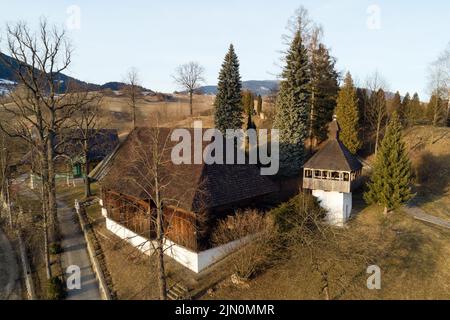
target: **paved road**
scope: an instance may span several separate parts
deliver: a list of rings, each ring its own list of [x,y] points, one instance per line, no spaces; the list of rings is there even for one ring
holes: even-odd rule
[[[0,300],[13,300],[21,298],[20,293],[20,282],[18,265],[16,259],[14,252],[8,239],[0,228]]]
[[[430,223],[441,227],[450,229],[450,221],[436,217],[427,213],[413,202],[410,203],[404,207],[405,212],[416,219]]]
[[[61,244],[64,251],[62,255],[62,266],[65,271],[70,265],[76,265],[80,267],[81,275],[81,289],[68,290],[67,300],[100,300],[101,296],[99,290],[99,286],[94,274],[87,251],[86,243],[74,210],[72,207],[68,207],[64,202],[58,200],[58,218],[60,223],[61,235],[63,240]]]

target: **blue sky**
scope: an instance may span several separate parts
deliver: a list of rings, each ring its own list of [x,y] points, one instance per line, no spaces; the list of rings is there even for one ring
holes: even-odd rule
[[[387,1],[345,0],[287,1],[241,0],[139,1],[135,0],[119,1],[93,0],[49,1],[0,0],[0,27],[3,33],[5,22],[24,20],[34,27],[41,16],[45,16],[53,23],[63,26],[75,16],[67,12],[69,7],[75,5],[80,9],[80,28],[74,28],[68,32],[75,48],[75,53],[69,74],[83,80],[98,83],[120,80],[131,66],[138,68],[144,86],[160,91],[169,92],[177,89],[171,77],[177,65],[192,60],[198,61],[205,67],[207,84],[215,84],[222,60],[230,43],[234,44],[241,63],[241,75],[244,80],[273,79],[280,70],[277,65],[283,45],[281,39],[288,19],[300,5],[306,6],[314,20],[324,26],[324,41],[338,61],[337,66],[340,71],[351,71],[355,78],[362,82],[369,73],[378,70],[386,79],[391,90],[418,92],[424,99],[426,95],[426,67],[446,46],[450,39],[450,2],[438,0],[420,1],[393,0]],[[370,29],[366,23],[371,17],[366,10],[375,4],[380,10],[379,29]]]

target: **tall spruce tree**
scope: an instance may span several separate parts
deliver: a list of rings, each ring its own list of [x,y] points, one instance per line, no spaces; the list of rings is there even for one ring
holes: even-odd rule
[[[412,125],[416,124],[419,120],[423,120],[425,117],[424,110],[422,107],[418,93],[414,93],[413,97],[410,103],[410,109],[409,107],[410,113],[410,124]]]
[[[355,155],[362,145],[359,135],[359,120],[358,101],[351,74],[348,72],[345,77],[344,84],[340,91],[337,99],[336,114],[338,122],[340,126],[340,132],[339,137],[343,144]]]
[[[263,103],[261,95],[258,95],[257,100],[257,114],[259,115],[262,111],[262,105]]]
[[[398,113],[400,121],[404,127],[406,127],[410,126],[410,118],[411,120],[410,112],[411,102],[411,98],[409,93],[406,93],[405,98],[404,96],[403,100],[401,104],[401,107]]]
[[[400,118],[401,118],[402,110],[401,112],[402,106],[402,100],[399,91],[397,91],[392,99],[391,98],[388,104],[388,114],[392,114],[395,110],[397,112]]]
[[[376,159],[373,173],[372,173],[368,187],[368,191],[364,194],[364,198],[368,204],[377,204],[384,207],[384,213],[387,214],[388,210],[395,209],[412,198],[411,185],[411,167],[407,152],[402,137],[402,127],[397,112],[394,111],[387,127],[385,136],[382,142],[378,153]]]
[[[276,103],[276,113],[273,128],[280,130],[280,174],[286,176],[298,175],[305,159],[304,142],[308,134],[308,116],[310,100],[310,78],[307,51],[302,42],[300,31],[297,31],[286,56],[286,64],[282,73],[282,79]]]
[[[370,131],[370,125],[368,109],[369,104],[370,100],[370,95],[368,94],[368,90],[363,88],[357,88],[356,93],[358,101],[359,123],[360,135],[362,142],[366,141],[366,137],[369,135]]]
[[[246,128],[247,130],[252,129],[256,129],[256,126],[252,118],[252,113],[248,113],[247,115],[247,119]]]
[[[310,65],[311,75],[311,81],[310,85],[311,89],[310,127],[310,146],[312,147],[314,142],[319,143],[325,140],[328,135],[327,124],[331,121],[336,105],[336,99],[339,91],[338,74],[335,68],[335,59],[331,57],[328,50],[323,44],[319,44],[317,48],[311,53]]]
[[[249,113],[253,113],[254,111],[254,97],[253,93],[249,90],[243,90],[241,94],[242,96],[242,103],[244,111],[248,114]]]
[[[216,129],[217,127],[224,135],[227,129],[241,129],[243,124],[243,109],[241,97],[241,89],[242,85],[239,70],[239,61],[232,44],[231,44],[223,62],[221,70],[219,74],[218,90],[215,101],[215,109],[214,118]]]
[[[428,104],[426,112],[427,118],[431,123],[434,126],[440,126],[444,124],[445,124],[446,120],[445,118],[446,114],[446,106],[444,102],[439,95],[434,92],[432,95]]]

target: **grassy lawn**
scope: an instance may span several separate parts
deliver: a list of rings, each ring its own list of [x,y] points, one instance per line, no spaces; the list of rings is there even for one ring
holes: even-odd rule
[[[368,275],[366,271],[367,266],[362,265],[354,270],[354,277],[343,286],[331,285],[330,290],[332,299],[450,299],[450,262],[449,258],[450,250],[450,232],[434,228],[412,219],[400,212],[394,212],[388,218],[383,217],[379,208],[370,207],[361,212],[347,227],[363,230],[383,254],[378,257],[375,262],[381,269],[381,290],[368,290],[366,284]],[[275,265],[251,281],[248,288],[238,288],[227,281],[216,286],[212,296],[203,296],[208,299],[324,299],[320,291],[321,286],[318,274],[312,272],[307,261],[308,254],[306,251],[303,258],[289,259]],[[331,277],[339,278],[340,274],[332,274]]]
[[[119,238],[106,229],[103,217],[101,217],[100,206],[92,206],[88,211],[88,216],[93,226],[105,257],[106,265],[112,279],[114,290],[117,294],[117,299],[135,299],[139,300],[159,298],[156,261],[155,257],[145,255],[140,251]],[[165,257],[165,265],[167,273],[169,286],[177,283],[181,283],[185,286],[190,289],[190,293],[195,296],[206,290],[213,285],[223,280],[230,275],[229,271],[231,268],[227,264],[227,259],[198,274],[193,272],[168,257]]]
[[[413,167],[417,182],[416,189],[419,206],[428,213],[444,219],[450,220],[450,128],[435,128],[427,126],[419,126],[409,129],[406,133],[405,140],[410,151]]]
[[[113,285],[113,289],[116,293],[118,299],[158,299],[159,296],[156,267],[156,262],[154,257],[149,257],[116,236],[106,229],[105,225],[105,221],[101,214],[101,207],[97,204],[87,208],[87,216],[93,227],[105,257],[106,266],[111,276]],[[227,265],[226,259],[199,274],[196,274],[168,257],[166,257],[166,267],[168,278],[168,284],[171,285],[180,282],[191,290],[191,294],[197,295],[206,290],[210,287],[230,276],[231,267]],[[61,184],[58,189],[59,199],[71,205],[74,203],[75,199],[82,199],[84,195],[84,190],[82,184],[72,188]],[[98,192],[98,187],[93,184],[93,193]]]
[[[15,198],[14,203],[16,208],[20,208],[23,210],[16,212],[16,222],[20,224],[22,233],[23,241],[27,248],[29,255],[29,260],[34,281],[36,295],[40,299],[46,299],[48,283],[46,274],[44,254],[44,231],[42,221],[42,209],[40,197],[38,190],[29,190],[25,192],[20,191]],[[50,263],[53,276],[61,276],[63,271],[61,268],[59,255],[55,254],[50,254]]]
[[[382,268],[382,290],[368,290],[366,286],[367,277],[365,264],[353,270],[354,278],[343,286],[331,285],[330,289],[332,298],[337,299],[450,299],[450,259],[450,232],[417,221],[400,212],[393,212],[387,218],[382,215],[382,210],[376,207],[364,208],[347,226],[364,232],[377,246],[376,250],[383,253],[373,262]],[[323,299],[320,289],[320,278],[316,273],[312,272],[306,258],[308,252],[304,252],[305,259],[290,259],[276,262],[269,268],[248,283],[248,287],[237,286],[231,283],[230,278],[232,268],[227,259],[197,275],[167,257],[166,262],[170,284],[181,282],[193,291],[199,299]],[[99,206],[89,207],[88,214],[105,255],[107,267],[111,275],[118,299],[158,299],[158,285],[154,259],[145,255],[106,230]],[[360,197],[355,196],[357,206],[363,207]],[[71,199],[82,193],[82,189],[72,194]],[[340,274],[333,274],[332,277],[338,278]],[[208,287],[213,289],[206,293]]]

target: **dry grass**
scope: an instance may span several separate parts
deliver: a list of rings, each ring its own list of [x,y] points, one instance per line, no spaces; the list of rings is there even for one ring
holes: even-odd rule
[[[117,294],[117,298],[126,300],[131,299],[141,300],[150,299],[158,299],[158,284],[156,272],[156,262],[154,258],[143,254],[138,250],[125,242],[106,229],[105,225],[105,221],[101,214],[101,210],[99,205],[88,207],[87,212],[89,220],[93,227],[105,257],[106,266],[112,279],[113,289]],[[169,281],[169,285],[180,282],[191,290],[191,294],[196,295],[216,283],[222,281],[225,277],[229,276],[228,272],[232,267],[223,265],[226,261],[206,270],[200,274],[196,274],[168,257],[166,257],[166,268]],[[61,185],[58,189],[59,193],[65,195],[60,199],[69,204],[74,203],[74,200],[82,198],[83,194],[83,186],[71,187]],[[97,187],[94,183],[92,190],[96,193]]]
[[[106,264],[108,270],[112,278],[113,285],[113,289],[117,294],[117,298],[121,300],[154,300],[159,298],[159,293],[156,266],[156,258],[145,255],[137,249],[122,240],[106,229],[103,219],[99,217],[100,208],[89,211],[88,214],[91,220],[95,220],[94,229],[105,256]],[[195,296],[228,276],[229,266],[224,267],[223,262],[199,274],[193,272],[168,257],[165,257],[165,263],[168,279],[169,287],[176,283],[181,283],[189,289],[191,294]]]
[[[450,128],[436,128],[429,126],[418,126],[411,129],[406,132],[405,138],[410,154],[417,182],[416,191],[419,204],[423,209],[429,213],[445,219],[450,219]]]
[[[189,116],[189,101],[187,95],[173,95],[169,101],[158,101],[149,97],[141,100],[137,106],[137,126],[151,126],[155,125],[176,127],[178,122],[186,121],[185,126],[191,127],[192,117]],[[125,97],[119,96],[106,96],[102,102],[102,113],[103,121],[108,128],[117,128],[121,133],[131,130],[131,113]],[[213,107],[214,96],[195,95],[193,101],[193,106],[194,118],[200,116],[210,115]]]
[[[395,213],[385,220],[378,208],[370,207],[363,211],[355,220],[350,223],[349,228],[355,228],[377,243],[376,250],[383,253],[374,262],[382,269],[382,290],[368,290],[366,286],[367,275],[366,270],[367,266],[363,265],[353,270],[355,276],[344,288],[330,287],[331,297],[335,299],[450,299],[450,285],[447,281],[450,277],[450,266],[448,257],[450,252],[450,235],[448,231],[437,230],[412,219],[401,213]],[[216,287],[213,299],[323,299],[321,292],[321,284],[319,276],[311,271],[306,260],[308,255],[306,251],[303,259],[290,259],[276,265],[251,282],[248,288],[237,288],[227,282]],[[339,274],[331,274],[330,277],[339,277]]]

